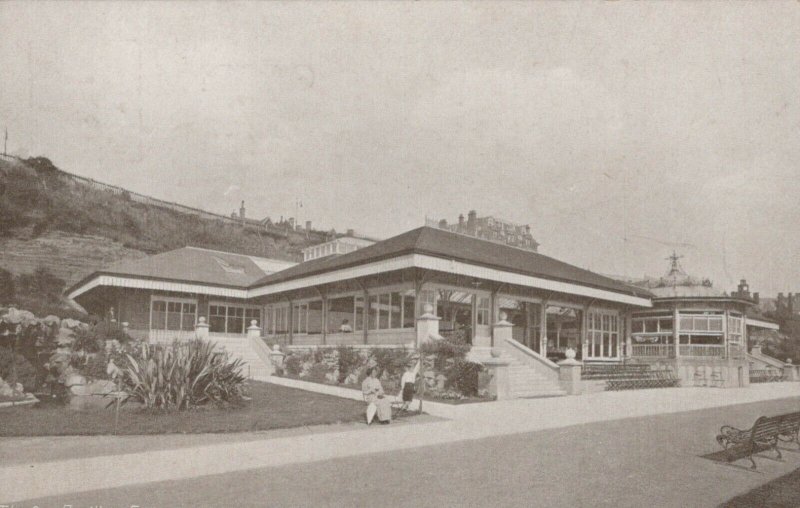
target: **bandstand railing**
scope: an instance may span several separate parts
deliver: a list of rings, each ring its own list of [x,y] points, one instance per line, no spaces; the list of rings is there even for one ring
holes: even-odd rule
[[[674,356],[674,348],[672,345],[660,344],[632,344],[632,356],[635,357],[660,358],[670,358]]]
[[[725,345],[691,345],[683,344],[679,346],[679,352],[681,356],[698,357],[716,357],[723,358],[725,355]]]

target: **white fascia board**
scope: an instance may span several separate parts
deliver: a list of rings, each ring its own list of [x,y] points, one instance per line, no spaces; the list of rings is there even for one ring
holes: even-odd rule
[[[249,290],[248,297],[254,297],[278,293],[307,287],[413,267],[427,269],[530,287],[642,307],[653,307],[650,299],[569,283],[518,274],[457,261],[419,254],[410,254],[395,258],[343,269],[317,275],[261,287]]]
[[[746,318],[746,325],[761,328],[773,330],[779,330],[780,328],[778,324],[757,319],[753,318]]]
[[[197,284],[166,281],[107,275],[99,275],[69,293],[68,298],[73,299],[98,286],[121,287],[128,288],[170,291],[185,293],[192,293],[244,299],[248,297],[247,290],[203,285]]]
[[[590,287],[581,285],[519,274],[496,269],[478,266],[453,260],[449,260],[423,255],[415,255],[415,266],[450,273],[502,282],[580,296],[644,307],[653,307],[650,299]]]
[[[408,268],[414,267],[414,255],[409,254],[403,256],[338,270],[293,280],[278,283],[249,290],[249,297],[255,297],[310,287],[318,285],[367,276]]]

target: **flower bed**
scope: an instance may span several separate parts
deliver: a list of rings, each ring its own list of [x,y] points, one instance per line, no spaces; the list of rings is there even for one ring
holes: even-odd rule
[[[277,369],[276,375],[288,378],[360,390],[368,367],[378,368],[378,375],[385,392],[390,395],[399,394],[401,377],[407,366],[415,364],[421,357],[422,363],[416,388],[417,398],[448,403],[479,402],[493,400],[488,391],[489,377],[482,365],[464,360],[467,349],[454,347],[452,341],[438,341],[437,346],[425,347],[420,351],[408,348],[357,349],[347,346],[328,348],[292,349],[286,352],[282,368]]]

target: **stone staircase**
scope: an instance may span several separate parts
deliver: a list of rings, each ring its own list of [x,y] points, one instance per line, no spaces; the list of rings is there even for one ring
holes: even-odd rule
[[[521,361],[513,354],[504,348],[494,348],[500,352],[499,359],[509,362],[509,376],[510,394],[512,398],[532,398],[562,396],[568,394],[561,387],[558,381],[547,375],[529,363]],[[480,362],[491,357],[491,348],[483,348],[473,347],[468,357],[470,361]]]
[[[244,375],[250,379],[259,379],[268,377],[273,373],[273,369],[267,358],[263,358],[256,350],[258,346],[251,343],[251,340],[261,340],[259,339],[251,339],[245,336],[227,337],[213,336],[208,339],[217,344],[218,348],[223,350],[230,354],[232,357],[241,359],[245,364],[243,370]]]

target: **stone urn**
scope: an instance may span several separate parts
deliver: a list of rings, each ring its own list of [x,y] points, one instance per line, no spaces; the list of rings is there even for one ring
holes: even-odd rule
[[[566,359],[570,360],[574,360],[576,356],[576,352],[575,349],[571,348],[567,348],[565,352]]]
[[[490,354],[492,358],[500,358],[502,355],[502,350],[498,348],[493,348],[490,350]]]

